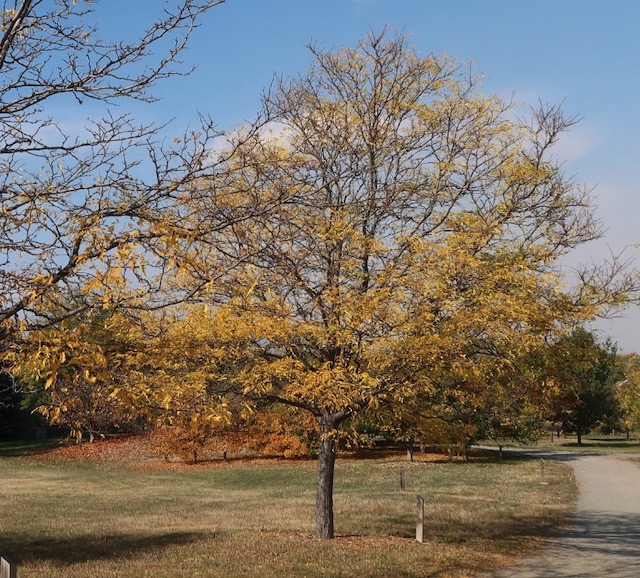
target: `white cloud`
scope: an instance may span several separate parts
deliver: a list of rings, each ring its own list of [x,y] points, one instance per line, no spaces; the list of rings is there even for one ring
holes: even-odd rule
[[[553,148],[554,155],[558,161],[570,163],[583,158],[596,150],[604,138],[588,127],[578,125],[570,130],[562,134]]]

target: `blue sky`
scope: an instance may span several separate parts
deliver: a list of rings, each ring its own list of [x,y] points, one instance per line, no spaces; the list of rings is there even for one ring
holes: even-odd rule
[[[199,67],[188,79],[176,79],[161,85],[157,93],[164,100],[147,110],[160,120],[176,116],[176,131],[200,112],[210,115],[224,128],[231,128],[253,117],[258,108],[260,93],[275,73],[292,74],[304,71],[311,60],[306,45],[313,41],[326,48],[353,45],[370,30],[402,31],[422,53],[447,53],[485,74],[485,93],[497,93],[535,104],[539,99],[554,104],[562,103],[567,114],[584,117],[557,150],[557,157],[565,162],[566,171],[596,189],[598,213],[608,230],[603,240],[586,247],[574,259],[602,259],[610,249],[615,252],[640,241],[640,140],[640,116],[637,111],[640,93],[640,3],[636,0],[228,0],[207,14],[183,59]],[[103,27],[124,31],[140,26],[163,6],[161,0],[134,0],[137,15],[124,20],[121,14],[132,14],[130,1],[114,0],[102,2]],[[628,311],[625,318],[597,323],[597,329],[618,343],[623,351],[640,351],[640,307]],[[628,251],[629,256],[640,253],[640,248]]]

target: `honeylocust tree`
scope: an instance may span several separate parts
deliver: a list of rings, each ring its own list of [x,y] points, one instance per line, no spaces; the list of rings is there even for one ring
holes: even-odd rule
[[[209,119],[203,119],[198,131],[189,130],[168,142],[162,139],[164,126],[137,120],[126,104],[154,102],[154,86],[172,76],[189,73],[178,60],[202,14],[223,0],[179,0],[163,4],[155,20],[149,17],[148,26],[131,39],[120,37],[121,31],[99,30],[101,3],[85,0],[17,0],[0,5],[0,290],[0,323],[4,337],[17,331],[54,323],[96,304],[112,306],[125,297],[124,289],[128,281],[134,281],[137,295],[151,288],[153,276],[144,269],[154,253],[141,245],[163,235],[182,234],[179,223],[165,210],[188,184],[210,172],[218,160],[211,152],[211,142],[218,134]]]
[[[422,407],[432,411],[482,399],[500,383],[500,395],[509,396],[511,381],[505,378],[530,347],[579,319],[595,315],[602,305],[619,303],[634,282],[625,277],[614,283],[606,267],[581,271],[574,291],[560,277],[556,261],[573,248],[599,236],[600,228],[592,213],[590,192],[565,176],[549,152],[574,121],[555,107],[542,106],[527,112],[496,96],[483,95],[477,78],[445,55],[422,55],[409,47],[403,37],[371,33],[357,47],[325,52],[312,46],[313,65],[300,77],[276,79],[265,95],[262,116],[270,121],[270,130],[261,132],[262,146],[239,151],[262,171],[252,182],[251,194],[268,199],[284,188],[290,196],[264,219],[257,216],[218,233],[230,254],[244,248],[244,265],[226,273],[216,289],[222,301],[206,315],[221,329],[214,346],[238,360],[231,372],[213,372],[211,377],[247,398],[282,403],[312,414],[320,432],[317,491],[317,537],[334,536],[333,486],[337,438],[354,415],[382,404],[401,410]],[[205,182],[196,203],[206,203]],[[207,271],[204,259],[197,271]]]

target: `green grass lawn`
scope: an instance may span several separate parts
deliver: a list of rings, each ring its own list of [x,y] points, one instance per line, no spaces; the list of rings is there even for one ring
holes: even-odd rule
[[[373,459],[339,459],[336,471],[335,506],[337,539],[327,542],[314,539],[315,463],[311,461],[234,462],[186,467],[173,471],[145,471],[105,462],[52,460],[42,455],[0,457],[0,485],[1,497],[0,553],[19,562],[19,578],[264,577],[372,577],[472,576],[507,562],[510,557],[531,551],[540,535],[565,522],[575,497],[575,485],[566,465],[547,463],[544,485],[541,481],[539,460],[478,461],[445,463],[405,462],[400,453]],[[415,542],[415,505],[417,493],[426,499],[425,543]],[[398,480],[402,468],[407,488],[402,491]]]

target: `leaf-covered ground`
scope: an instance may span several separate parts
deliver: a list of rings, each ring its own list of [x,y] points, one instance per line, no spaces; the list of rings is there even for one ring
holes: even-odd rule
[[[112,462],[139,469],[152,470],[175,470],[217,467],[224,464],[242,463],[247,462],[268,463],[285,459],[280,455],[260,455],[254,452],[229,453],[225,459],[220,452],[203,452],[201,459],[194,463],[189,459],[173,456],[168,460],[164,456],[156,437],[152,434],[121,436],[76,443],[72,442],[50,447],[43,451],[36,451],[41,459],[56,461],[75,461],[80,460]],[[395,459],[400,465],[404,460],[404,451],[392,448],[348,450],[339,452],[339,457],[347,459]],[[414,463],[441,463],[466,461],[461,455],[449,455],[443,452],[430,451],[424,452],[415,451],[412,459]],[[495,452],[487,451],[470,452],[467,462],[491,461],[495,460]],[[310,457],[302,460],[315,460]]]

